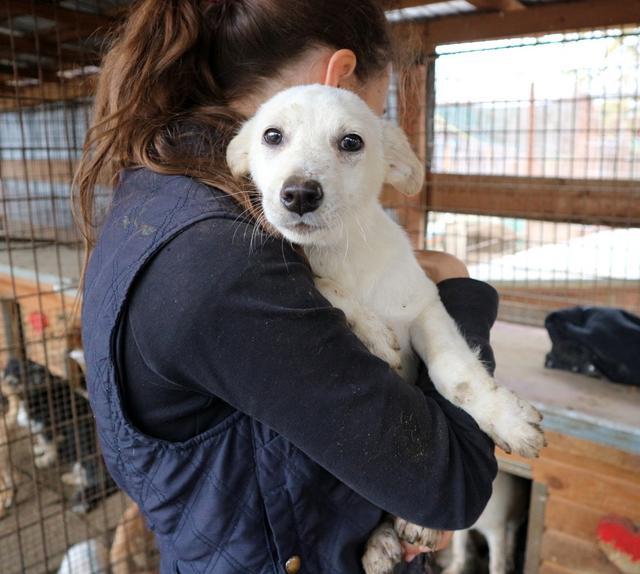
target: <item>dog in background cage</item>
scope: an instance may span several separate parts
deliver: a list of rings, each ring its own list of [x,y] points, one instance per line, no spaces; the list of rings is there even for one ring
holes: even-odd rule
[[[33,438],[33,456],[36,467],[43,469],[53,466],[57,462],[65,467],[71,465],[71,470],[62,476],[63,483],[74,488],[70,506],[74,512],[83,513],[90,511],[101,498],[116,491],[117,487],[105,469],[98,451],[95,426],[88,399],[74,390],[70,382],[54,375],[43,366],[30,360],[21,361],[14,358],[8,362],[4,375],[5,381],[21,398],[17,419],[18,426],[28,429]]]
[[[125,510],[116,527],[110,549],[106,546],[104,540],[97,538],[88,539],[73,545],[67,551],[56,574],[158,574],[158,553],[153,534],[148,528],[138,506],[133,502]]]
[[[288,240],[302,246],[316,277],[316,287],[333,305],[343,310],[355,333],[371,351],[392,365],[407,381],[415,381],[419,356],[428,367],[429,375],[439,393],[471,415],[479,425],[503,450],[535,457],[544,444],[538,411],[506,388],[498,386],[462,336],[440,300],[438,290],[419,265],[405,232],[386,214],[378,199],[385,182],[409,196],[418,192],[424,183],[424,168],[401,129],[374,114],[364,101],[350,91],[316,85],[286,89],[261,106],[255,116],[246,122],[227,148],[227,162],[235,178],[251,176],[259,192],[266,220]],[[371,535],[362,563],[367,574],[390,574],[402,557],[401,539],[433,547],[440,533],[395,518],[393,523],[384,523]]]
[[[17,427],[17,423],[20,400],[14,388],[3,379],[0,382],[0,393],[6,400],[6,404],[2,401],[2,407],[0,410],[0,519],[4,516],[6,510],[10,508],[13,504],[15,493],[15,474],[13,465],[11,459],[11,443]]]

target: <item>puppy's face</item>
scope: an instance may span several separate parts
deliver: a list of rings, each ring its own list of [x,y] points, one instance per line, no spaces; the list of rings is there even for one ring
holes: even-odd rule
[[[375,115],[361,99],[351,92],[319,85],[293,87],[278,94],[262,106],[254,117],[248,121],[230,144],[227,153],[227,159],[232,172],[237,177],[250,174],[262,197],[263,210],[268,221],[288,239],[301,245],[328,245],[339,240],[344,227],[357,219],[358,212],[376,200],[384,182],[389,182],[408,194],[418,191],[422,185],[423,167],[413,153],[402,131]]]

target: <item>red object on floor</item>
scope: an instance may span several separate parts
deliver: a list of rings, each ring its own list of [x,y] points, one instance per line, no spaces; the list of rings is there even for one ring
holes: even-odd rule
[[[43,313],[35,311],[29,315],[28,320],[34,330],[38,333],[43,332],[45,328],[49,326],[49,321],[47,315]]]
[[[601,519],[597,528],[597,535],[600,547],[607,556],[610,561],[614,564],[625,574],[640,574],[640,531],[636,525],[630,520],[626,518],[612,516]]]

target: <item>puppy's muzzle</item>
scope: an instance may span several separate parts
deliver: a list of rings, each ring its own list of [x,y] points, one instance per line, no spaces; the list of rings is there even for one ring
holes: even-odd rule
[[[316,210],[322,202],[323,196],[323,189],[319,182],[312,180],[307,180],[298,176],[294,176],[287,179],[284,183],[280,193],[281,203],[290,211],[302,215]]]

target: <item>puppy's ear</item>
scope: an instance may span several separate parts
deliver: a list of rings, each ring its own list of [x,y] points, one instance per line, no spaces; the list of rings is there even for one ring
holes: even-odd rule
[[[253,131],[252,120],[245,122],[239,132],[230,142],[227,149],[226,156],[227,163],[233,176],[237,178],[243,177],[249,173],[249,159],[250,139]]]
[[[414,195],[422,189],[425,176],[425,169],[421,161],[414,152],[403,130],[388,120],[382,120],[383,126],[383,141],[385,153],[386,170],[385,183],[389,184],[402,193],[409,196]]]

